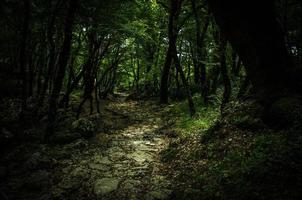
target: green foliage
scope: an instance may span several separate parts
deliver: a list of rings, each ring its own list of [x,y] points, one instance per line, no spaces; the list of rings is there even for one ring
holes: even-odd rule
[[[214,106],[204,107],[200,96],[196,96],[195,95],[194,100],[198,106],[196,106],[196,116],[193,118],[189,115],[187,102],[183,101],[184,102],[177,102],[173,104],[172,105],[171,114],[173,117],[177,117],[177,120],[175,125],[177,129],[179,129],[181,135],[185,136],[187,135],[199,133],[206,130],[215,124],[216,120],[220,117],[220,112],[218,108]]]
[[[295,198],[297,188],[302,184],[295,176],[299,174],[299,170],[302,163],[297,159],[302,156],[301,141],[302,143],[301,137],[296,141],[290,141],[285,135],[266,135],[260,134],[259,136],[255,137],[249,149],[241,148],[233,150],[224,155],[223,159],[221,161],[217,160],[215,165],[209,168],[205,175],[204,185],[203,188],[205,192],[206,199],[216,198],[221,199],[257,199],[261,198],[266,199],[282,199],[286,198],[290,199]],[[217,147],[211,150],[216,151]],[[293,181],[290,185],[288,181]]]

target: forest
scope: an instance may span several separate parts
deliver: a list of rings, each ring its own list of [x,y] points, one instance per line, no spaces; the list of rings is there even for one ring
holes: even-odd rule
[[[79,0],[1,0],[0,6],[0,199],[8,200],[192,200],[302,200],[302,2],[298,0]]]

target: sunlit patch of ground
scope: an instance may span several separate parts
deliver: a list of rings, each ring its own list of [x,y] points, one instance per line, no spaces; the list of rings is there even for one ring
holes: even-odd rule
[[[171,183],[165,175],[160,157],[162,150],[166,148],[169,143],[168,137],[160,131],[166,123],[163,117],[165,110],[154,102],[150,101],[143,102],[127,100],[124,96],[105,102],[99,118],[106,128],[102,129],[103,131],[97,133],[95,137],[88,139],[81,138],[67,144],[55,144],[49,145],[45,144],[25,145],[16,148],[3,158],[10,164],[4,169],[9,171],[9,176],[4,182],[4,186],[0,185],[0,191],[6,194],[10,199],[51,200],[57,199],[62,200],[111,199],[169,199],[172,192],[171,188]],[[81,118],[88,119],[88,110],[85,106]],[[64,128],[63,130],[57,134],[64,134]]]

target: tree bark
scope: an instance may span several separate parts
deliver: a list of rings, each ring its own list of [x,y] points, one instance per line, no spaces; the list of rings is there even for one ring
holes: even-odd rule
[[[197,84],[200,85],[201,93],[204,103],[206,106],[208,103],[208,88],[206,78],[207,80],[206,67],[202,62],[203,57],[204,59],[203,50],[204,40],[209,24],[210,19],[208,15],[205,19],[205,20],[203,29],[202,29],[200,16],[195,3],[195,0],[191,0],[192,9],[194,16],[196,28],[196,58],[195,75],[195,79],[197,79]]]
[[[22,94],[21,92],[22,98],[22,106],[20,116],[20,117],[22,120],[24,116],[24,112],[26,108],[27,94],[27,79],[26,60],[26,49],[28,37],[29,22],[30,14],[30,0],[23,0],[24,6],[24,20],[22,30],[22,38],[20,48],[20,70],[22,78]]]
[[[222,113],[226,105],[230,100],[231,92],[231,81],[229,76],[227,67],[226,62],[226,47],[227,43],[224,37],[222,36],[221,35],[220,42],[220,68],[223,82],[224,88],[223,96],[221,104],[221,111]]]
[[[72,31],[78,0],[70,0],[69,2],[69,6],[67,14],[65,21],[64,34],[64,39],[62,49],[59,56],[58,67],[54,83],[53,90],[50,96],[49,103],[49,112],[48,117],[49,115],[48,134],[45,136],[48,137],[52,134],[54,130],[53,123],[54,123],[57,109],[57,103],[63,83],[63,81],[70,53],[72,38]]]
[[[293,87],[289,79],[288,73],[292,65],[285,43],[284,34],[281,29],[281,25],[277,22],[274,7],[274,0],[269,0],[265,1],[259,0],[245,0],[247,1],[231,0],[227,1],[223,0],[210,0],[209,2],[217,23],[226,37],[230,42],[235,51],[238,53],[243,62],[249,77],[257,94],[256,96],[265,102],[269,102],[291,91]]]
[[[160,102],[163,103],[168,103],[168,84],[170,73],[170,69],[172,64],[173,56],[173,51],[172,46],[176,44],[177,37],[178,33],[177,22],[180,12],[181,8],[182,0],[170,0],[170,4],[169,19],[168,28],[169,46],[166,55],[164,67],[162,72],[160,90]]]
[[[175,66],[177,70],[178,71],[183,84],[183,86],[185,90],[188,102],[190,113],[190,114],[192,117],[194,116],[196,112],[192,96],[190,88],[188,83],[184,72],[181,66],[180,61],[178,57],[177,52],[176,46],[175,43],[172,47],[173,51],[173,58]],[[176,78],[178,78],[177,76]]]

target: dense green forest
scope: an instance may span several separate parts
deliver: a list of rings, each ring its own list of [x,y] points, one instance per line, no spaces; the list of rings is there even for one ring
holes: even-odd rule
[[[241,200],[245,199],[262,200],[298,200],[302,197],[302,2],[297,0],[100,0],[1,0],[0,8],[0,200],[27,200],[142,199],[151,200],[162,199]]]

